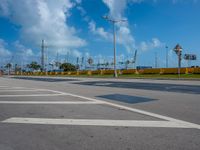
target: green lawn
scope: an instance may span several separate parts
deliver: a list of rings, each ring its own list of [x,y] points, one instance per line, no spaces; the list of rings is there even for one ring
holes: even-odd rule
[[[167,74],[163,75],[157,74],[139,74],[141,75],[137,74],[139,75],[135,74],[131,74],[129,75],[121,75],[118,77],[123,78],[160,78],[158,79],[162,78],[177,79],[180,77],[176,74]],[[187,79],[200,79],[200,74],[182,74],[181,73],[180,78]]]
[[[177,79],[179,78],[177,74],[166,74],[162,75],[158,74],[129,74],[125,75],[118,75],[118,78],[126,79],[133,78],[150,79]],[[99,78],[113,78],[113,75],[111,74],[107,75],[47,75],[49,76],[56,77],[60,76],[61,77],[82,77]],[[180,75],[181,79],[199,79],[200,81],[200,74],[182,74]],[[44,76],[46,75],[42,75],[40,76]],[[35,76],[37,76],[36,74]]]
[[[177,79],[179,78],[177,74],[167,74],[163,75],[157,74],[128,74],[126,75],[118,75],[118,78],[144,78],[145,80],[145,78],[149,79],[147,78],[152,79],[152,78],[155,79]],[[73,77],[84,77],[99,78],[113,78],[113,75],[77,75],[79,76],[75,75],[64,75],[62,76]],[[179,76],[183,79],[200,79],[200,74],[182,74]]]

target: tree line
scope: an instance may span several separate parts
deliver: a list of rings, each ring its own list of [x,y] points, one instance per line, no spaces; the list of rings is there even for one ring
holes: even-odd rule
[[[70,63],[66,63],[67,62],[63,63],[56,63],[56,66],[60,69],[64,70],[65,71],[76,71],[78,69],[77,66],[74,65]],[[26,65],[26,68],[28,68],[32,70],[33,71],[41,71],[42,69],[41,65],[39,64],[35,61],[31,62],[31,63]],[[5,69],[6,67],[10,73],[11,68],[13,67],[11,63],[9,63],[5,65]],[[22,67],[21,69],[16,63],[15,65],[15,71],[22,71]],[[53,64],[48,64],[51,65]]]

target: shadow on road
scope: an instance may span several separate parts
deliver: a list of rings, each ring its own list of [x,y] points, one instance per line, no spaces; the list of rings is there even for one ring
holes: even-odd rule
[[[123,102],[131,104],[140,103],[148,102],[156,100],[157,99],[153,99],[144,97],[133,96],[129,95],[115,94],[109,94],[111,95],[107,95],[97,96],[97,97],[111,100]]]
[[[27,77],[12,77],[16,79],[30,80],[37,81],[52,82],[57,82],[72,81],[80,81],[77,79],[70,79],[56,78],[41,78]]]
[[[148,90],[153,90],[157,91],[172,92],[180,93],[195,94],[200,94],[200,86],[196,85],[186,85],[170,84],[152,83],[146,83],[130,82],[126,82],[108,81],[92,81],[88,82],[77,82],[72,84],[76,84],[92,86],[99,86],[106,87],[123,88],[137,89]]]

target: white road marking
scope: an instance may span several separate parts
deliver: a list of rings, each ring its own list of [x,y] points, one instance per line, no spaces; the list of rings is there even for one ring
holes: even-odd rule
[[[113,84],[111,83],[95,83],[96,86],[107,86]]]
[[[183,125],[192,127],[196,129],[200,129],[200,125],[198,124],[192,123],[185,121],[177,119],[174,118],[161,115],[149,112],[138,109],[133,108],[117,104],[100,100],[93,98],[86,97],[82,96],[69,93],[61,92],[60,93],[74,97],[75,97],[79,98],[93,101],[97,102],[101,102],[105,104],[106,105],[107,105],[118,108],[134,112],[145,115],[157,118],[164,120],[165,120],[179,124],[182,124]],[[56,92],[58,91],[50,90]]]
[[[12,87],[7,89],[5,90],[6,89],[1,90],[0,88],[0,92],[4,92],[13,91],[13,92],[15,91],[19,92],[17,91],[26,91],[24,92],[29,91],[34,91],[32,92],[37,91],[52,92],[52,94],[25,94],[21,95],[23,94],[8,95],[0,95],[0,97],[38,97],[42,96],[40,97],[47,96],[55,96],[66,95],[66,94],[62,92],[56,91],[45,89],[37,89],[21,87]],[[22,88],[24,89],[21,89]]]
[[[130,127],[151,127],[170,128],[193,128],[193,127],[188,125],[182,124],[176,123],[178,122],[164,121],[153,121],[135,120],[106,120],[88,119],[60,119],[34,118],[17,118],[13,117],[15,118],[10,118],[3,121],[2,122],[2,123],[6,123],[33,124],[55,125],[70,125],[89,126],[111,126]]]
[[[5,90],[18,89],[28,89],[24,87],[0,87],[0,90]],[[29,87],[29,89],[30,89],[30,88]]]
[[[19,92],[17,91],[21,92],[19,91],[26,91],[24,92],[29,91],[43,91],[45,90],[37,89],[5,89],[1,90],[0,88],[0,92],[16,92],[14,91]]]
[[[102,104],[101,102],[87,101],[0,101],[0,104]]]
[[[131,121],[131,125],[127,122],[130,126],[134,127],[133,123],[137,124],[135,126],[139,127],[139,125],[142,127],[148,126],[157,127],[162,127],[187,128],[191,128],[200,129],[200,125],[193,123],[188,122],[161,115],[145,111],[138,109],[133,108],[117,104],[100,100],[93,98],[86,97],[69,93],[62,92],[53,90],[43,89],[39,89],[42,90],[54,92],[59,94],[41,94],[23,95],[0,95],[0,97],[29,97],[34,96],[32,97],[39,96],[55,96],[66,95],[70,96],[87,100],[95,102],[101,104],[103,104],[118,108],[134,112],[149,116],[161,119],[167,121],[156,121],[158,122],[152,121],[138,121],[128,120],[126,121]],[[44,122],[41,124],[45,124],[44,121],[46,121],[48,125],[48,121],[51,123],[51,121],[49,120],[43,119],[39,119],[39,122]],[[113,123],[108,122],[103,126],[114,126]],[[96,125],[97,123],[93,122],[91,124],[83,123],[83,125]],[[12,119],[10,123],[13,121],[13,123],[16,123],[16,118],[10,118]],[[18,122],[20,123],[20,120],[22,124],[23,122],[24,118],[19,118]],[[65,122],[72,122],[73,120],[69,119]],[[119,123],[113,122],[117,124],[120,126],[121,122],[117,121]],[[78,125],[79,120],[76,124],[76,122],[72,125]],[[9,123],[10,120],[5,120],[5,122]],[[28,120],[31,124],[31,121],[35,121],[33,120]],[[90,120],[85,120],[86,122],[89,121],[90,123]],[[123,123],[122,126],[125,126]],[[102,121],[98,122],[99,123],[102,123],[100,122]],[[37,124],[37,119],[36,122]],[[98,120],[93,120],[96,121]],[[25,120],[24,123],[26,122]],[[148,124],[149,122],[149,126]]]
[[[44,97],[47,96],[45,97],[50,96],[60,96],[65,94],[32,94],[30,95],[0,95],[0,97]]]

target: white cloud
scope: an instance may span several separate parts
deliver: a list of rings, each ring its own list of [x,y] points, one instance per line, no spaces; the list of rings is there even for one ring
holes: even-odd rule
[[[0,57],[3,57],[0,59],[4,58],[9,57],[11,56],[11,52],[6,48],[7,43],[2,39],[0,39]]]
[[[81,6],[77,6],[77,8],[80,12],[81,16],[85,16],[87,14],[86,10],[82,7]]]
[[[135,40],[131,33],[130,29],[126,26],[120,26],[118,31],[117,32],[117,39],[118,43],[123,44],[126,49],[128,53],[134,52],[133,51],[135,48]]]
[[[75,28],[68,25],[67,22],[70,15],[70,11],[74,6],[76,2],[80,3],[82,1],[78,0],[73,2],[70,0],[61,0],[57,1],[53,0],[16,0],[18,1],[12,0],[1,0],[0,7],[0,14],[5,17],[11,20],[12,22],[21,27],[21,40],[37,45],[44,39],[53,46],[58,47],[77,48],[86,45],[86,41],[78,37]]]
[[[126,7],[127,3],[127,0],[122,0],[118,1],[114,0],[103,0],[103,1],[107,6],[108,7],[110,12],[109,13],[110,16],[116,18],[120,18],[118,19],[122,18],[122,16]]]
[[[123,45],[129,53],[135,48],[135,40],[131,33],[128,23],[128,19],[127,21],[126,23],[118,23],[117,26],[116,31],[117,29],[117,41],[118,43]],[[124,12],[129,2],[130,3],[137,3],[143,1],[141,0],[122,0],[118,1],[114,0],[102,0],[109,9],[109,17],[116,19],[127,19],[127,18],[124,17]]]
[[[19,42],[21,41],[16,41],[12,43],[12,46],[14,50],[13,53],[13,59],[12,61],[20,65],[23,63],[23,64],[27,64],[31,62],[32,61],[38,61],[39,64],[40,62],[40,52],[38,53],[39,52],[35,53],[31,48],[28,48],[21,43]]]
[[[74,49],[59,49],[55,51],[50,51],[51,53],[51,57],[54,58],[56,57],[54,56],[58,55],[60,58],[60,56],[63,58],[70,57],[72,59],[79,57],[80,59],[82,56],[82,52],[78,51],[80,50]],[[63,55],[64,57],[62,57]]]
[[[139,48],[140,50],[145,51],[157,48],[161,48],[161,47],[165,46],[165,44],[161,42],[158,38],[153,38],[152,40],[147,42],[143,41],[140,43]]]
[[[93,34],[98,35],[104,38],[104,39],[111,40],[112,39],[112,35],[109,33],[105,31],[103,27],[98,27],[97,29],[96,24],[94,21],[90,21],[89,24],[89,29]]]
[[[30,57],[34,56],[34,54],[32,50],[33,49],[27,48],[18,41],[15,41],[13,45],[15,46],[16,50],[19,55],[22,55],[26,57]]]
[[[109,9],[110,10],[109,15],[114,18],[122,19],[123,17],[124,10],[126,9],[128,3],[139,3],[143,1],[144,0],[103,0],[103,1],[107,6]]]
[[[90,53],[88,52],[86,52],[85,55],[86,58],[89,58],[90,57]]]
[[[80,51],[76,50],[72,50],[71,52],[72,56],[81,58],[82,54]]]
[[[74,0],[77,2],[75,3],[79,3],[78,4],[82,2],[82,0]]]
[[[116,32],[116,41],[118,44],[122,44],[126,49],[129,53],[134,50],[135,44],[134,46],[135,42],[135,41],[131,34],[130,29],[125,26],[121,25],[123,26],[119,26],[118,30]],[[105,30],[103,27],[96,27],[96,23],[93,21],[91,21],[87,24],[89,24],[89,28],[90,32],[91,32],[95,35],[97,35],[108,41],[112,41],[113,39],[113,33],[110,33],[106,31]]]

